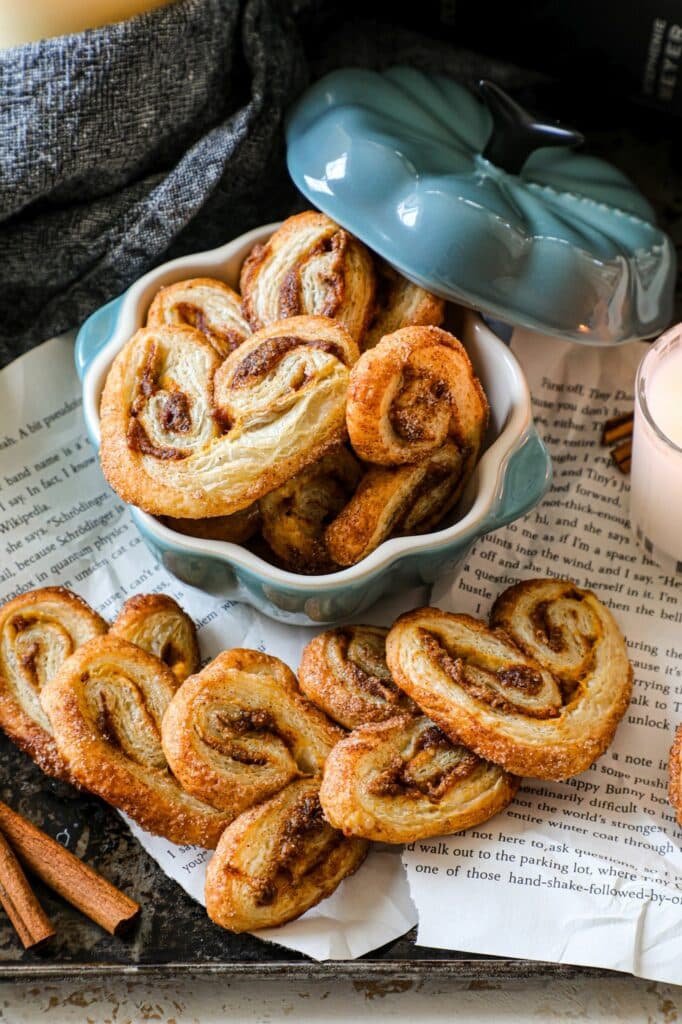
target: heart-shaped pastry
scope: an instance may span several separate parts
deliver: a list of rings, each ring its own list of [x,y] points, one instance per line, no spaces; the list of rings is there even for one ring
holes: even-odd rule
[[[50,722],[40,702],[41,691],[67,658],[82,644],[106,632],[108,624],[76,595],[61,587],[48,587],[34,590],[14,598],[0,607],[0,728],[48,774],[69,779],[69,773],[56,747]]]
[[[51,724],[59,752],[73,777],[85,788],[126,813],[144,828],[173,842],[214,848],[223,830],[234,815],[219,811],[185,792],[169,770],[161,745],[161,720],[177,688],[177,679],[159,660],[131,643],[114,636],[103,636],[90,641],[75,651],[43,689],[41,699]]]
[[[183,281],[161,288],[152,302],[147,315],[147,326],[160,326],[164,324],[184,324],[194,327],[206,337],[221,358],[225,358],[253,332],[242,313],[241,297],[224,282],[210,278],[196,278]]]
[[[279,791],[290,782],[302,776],[320,775],[329,751],[344,734],[301,694],[294,675],[280,659],[248,649],[235,649],[222,653],[201,671],[184,683],[168,706],[162,722],[163,749],[172,770],[187,792],[234,816]]]
[[[336,745],[327,760],[320,792],[320,798],[327,820],[346,835],[392,843],[404,843],[431,836],[448,834],[482,823],[507,806],[516,792],[520,780],[461,745],[453,742],[426,717],[400,716],[378,724],[361,726]]]
[[[631,697],[632,674],[625,642],[610,612],[590,593],[564,580],[541,580],[519,584],[500,595],[492,612],[492,628],[471,617],[423,607],[398,618],[387,638],[387,662],[397,683],[449,736],[516,774],[561,780],[587,769],[608,746]]]
[[[319,782],[315,780],[300,780],[292,783],[271,799],[245,812],[226,829],[207,868],[205,892],[207,914],[217,925],[235,932],[278,926],[299,916],[331,894],[344,878],[356,871],[366,856],[369,844],[360,839],[346,839],[326,822],[319,801]]]
[[[244,508],[344,441],[346,433],[344,414],[349,368],[358,356],[357,347],[340,324],[322,317],[300,317],[274,324],[248,339],[222,364],[210,343],[194,328],[178,325],[145,328],[137,332],[118,354],[107,376],[101,403],[101,464],[107,480],[123,499],[153,514],[184,518],[200,518],[229,515]]]

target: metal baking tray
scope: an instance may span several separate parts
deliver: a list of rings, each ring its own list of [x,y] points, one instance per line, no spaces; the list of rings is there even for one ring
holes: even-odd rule
[[[65,784],[48,778],[6,738],[0,735],[0,778],[2,799],[103,874],[142,905],[140,919],[126,938],[113,938],[34,879],[36,894],[55,924],[57,935],[40,950],[24,952],[8,919],[0,911],[0,981],[81,976],[176,977],[186,972],[208,975],[277,977],[282,976],[315,979],[349,978],[375,980],[447,976],[464,981],[505,980],[609,973],[546,963],[485,957],[415,946],[415,930],[358,960],[315,962],[305,956],[247,935],[233,935],[212,924],[204,909],[168,878],[136,841],[118,814],[97,798],[86,795]]]

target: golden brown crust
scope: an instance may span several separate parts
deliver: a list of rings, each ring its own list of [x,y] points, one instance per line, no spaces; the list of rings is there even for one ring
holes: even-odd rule
[[[161,288],[153,300],[147,315],[147,326],[159,326],[165,324],[185,324],[199,330],[208,340],[221,358],[225,358],[253,332],[242,313],[240,296],[224,282],[213,278],[192,278]]]
[[[376,282],[372,259],[367,249],[360,242],[325,215],[316,211],[307,211],[287,219],[265,244],[256,246],[243,265],[240,282],[244,313],[254,330],[278,320],[305,314],[331,317],[343,324],[357,343],[363,335],[372,315]]]
[[[165,517],[164,523],[168,528],[187,536],[210,540],[222,541],[242,544],[251,539],[260,530],[261,520],[259,504],[255,503],[229,516],[221,516],[205,519],[189,519]]]
[[[329,572],[338,567],[330,555],[324,539],[324,529],[348,502],[357,485],[362,473],[360,464],[346,447],[340,446],[260,500],[263,536],[283,566],[292,571],[307,574]]]
[[[482,759],[461,744],[452,743],[442,731],[425,717],[403,716],[356,729],[335,747],[328,758],[320,791],[320,798],[327,820],[346,835],[392,843],[411,842],[431,836],[449,834],[484,822],[507,806],[515,794],[520,780],[497,766]]]
[[[488,759],[517,774],[563,780],[586,769],[607,748],[631,698],[632,672],[624,639],[609,611],[588,591],[580,591],[571,581],[542,580],[524,584],[502,595],[492,619],[494,629],[468,616],[450,614],[429,607],[400,616],[387,637],[387,662],[396,681],[442,729]],[[546,656],[546,639],[532,639],[538,627],[533,610],[545,605],[542,614],[552,622],[552,657]],[[574,672],[576,647],[592,650],[589,667]],[[563,670],[559,664],[562,644],[569,653]],[[497,626],[502,620],[501,608],[505,610],[504,629]]]
[[[682,723],[676,731],[669,755],[668,770],[669,774],[668,793],[669,801],[675,812],[675,816],[678,824],[682,824]]]
[[[350,363],[357,357],[357,347],[342,326],[323,317],[302,317],[274,325],[243,343],[222,365],[209,343],[193,328],[175,325],[139,330],[117,356],[107,377],[101,404],[101,462],[105,476],[120,497],[154,515],[200,519],[239,512],[344,441],[346,435],[344,409]]]
[[[361,341],[362,352],[375,347],[383,337],[407,326],[426,325],[440,326],[444,320],[445,301],[409,281],[382,259],[375,257],[375,269],[377,276],[377,286],[374,315],[370,324]]]
[[[344,566],[354,564],[366,556],[388,537],[423,533],[432,530],[458,502],[474,467],[472,461],[463,459],[461,451],[453,442],[447,443],[419,464],[396,467],[371,466],[363,476],[352,498],[325,531],[327,549],[334,560]]]
[[[69,780],[69,772],[57,749],[49,721],[40,703],[41,690],[68,656],[85,642],[106,632],[108,624],[79,597],[62,587],[48,587],[29,591],[0,606],[0,728],[48,774]]]
[[[334,892],[342,880],[356,871],[367,854],[368,846],[363,840],[346,839],[325,822],[320,806],[318,793],[319,781],[301,780],[292,783],[268,801],[244,813],[225,830],[217,849],[207,868],[205,893],[207,914],[217,925],[235,932],[279,926],[301,915]]]
[[[134,595],[125,602],[111,626],[109,633],[135,644],[156,657],[169,668],[179,684],[200,667],[200,656],[195,624],[173,598],[162,594]]]
[[[58,749],[74,778],[86,789],[125,812],[147,830],[179,844],[194,843],[213,849],[230,817],[184,792],[169,770],[161,745],[161,719],[176,689],[176,679],[162,663],[138,647],[117,637],[103,636],[90,641],[76,650],[43,689],[41,699],[53,729]]]
[[[326,631],[309,642],[303,650],[299,673],[300,686],[306,696],[338,723],[348,729],[353,729],[361,725],[384,721],[397,715],[417,712],[416,704],[393,683],[385,658],[385,640],[388,630],[381,627],[362,625],[348,625]]]
[[[276,793],[293,780],[302,776],[320,774],[328,753],[343,734],[315,707],[301,695],[294,674],[278,659],[249,649],[235,649],[222,653],[199,673],[186,681],[169,704],[162,723],[163,748],[169,764],[186,791],[216,807],[230,812],[232,817]]]
[[[465,457],[475,463],[481,448],[488,419],[488,403],[465,349],[457,339],[447,332],[433,326],[415,326],[401,329],[385,337],[373,348],[363,353],[351,372],[346,411],[347,426],[353,448],[362,459],[375,464],[392,466],[418,462],[450,440],[457,444]]]

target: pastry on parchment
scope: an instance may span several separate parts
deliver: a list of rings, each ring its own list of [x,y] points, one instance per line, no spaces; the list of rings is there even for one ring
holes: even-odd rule
[[[106,632],[108,624],[79,597],[62,587],[46,587],[27,592],[5,603],[0,609],[0,728],[48,774],[69,779],[69,773],[56,747],[49,720],[40,703],[41,690],[57,671],[65,659],[87,641]]]
[[[499,767],[483,759],[459,743],[453,743],[432,721],[422,716],[398,716],[383,722],[359,727],[334,747],[327,760],[319,796],[327,820],[346,835],[392,843],[402,843],[437,835],[445,835],[482,823],[506,807],[516,793],[520,780]]]
[[[222,363],[209,342],[195,328],[179,325],[146,328],[137,332],[117,355],[107,377],[101,402],[101,463],[107,480],[122,498],[155,515],[200,519],[239,512],[345,440],[345,403],[349,370],[359,350],[341,325],[324,317],[302,317],[274,324],[248,339]]]
[[[234,932],[279,926],[299,916],[333,893],[342,880],[356,871],[366,856],[369,846],[363,839],[347,839],[326,822],[319,801],[319,780],[304,779],[293,782],[267,801],[243,813],[225,831],[207,868],[205,892],[208,916],[217,924]]]
[[[275,794],[291,781],[301,777],[320,775],[327,755],[343,733],[300,693],[294,674],[279,659],[253,650],[233,649],[222,653],[200,672],[186,681],[169,704],[162,722],[163,748],[170,767],[187,792],[235,816],[247,808]]]
[[[146,594],[132,596],[123,605],[110,628],[110,635],[118,636],[138,646],[161,660],[171,671],[179,684],[199,669],[200,657],[196,629],[193,621],[172,597],[161,594]]]
[[[395,686],[385,661],[385,640],[388,630],[381,627],[362,625],[346,625],[329,630],[312,639],[303,650],[299,672],[300,686],[306,696],[338,723],[348,729],[417,711],[413,701]]]
[[[51,724],[59,752],[71,774],[81,786],[127,814],[146,830],[180,844],[195,844],[214,849],[223,830],[234,815],[219,811],[185,792],[170,771],[161,745],[161,720],[177,688],[177,679],[159,660],[133,644],[114,636],[102,636],[90,641],[77,649],[63,664],[42,690],[42,702]]]
[[[256,330],[282,319],[302,315],[320,315],[333,318],[343,324],[355,341],[359,344],[373,314],[376,282],[373,260],[365,246],[324,214],[316,211],[307,211],[288,218],[265,244],[257,245],[243,264],[240,281],[244,312],[252,328]]]
[[[433,326],[405,327],[384,337],[375,347],[363,353],[351,371],[346,413],[349,436],[354,450],[366,462],[391,466],[421,462],[449,440],[455,444],[471,467],[477,461],[488,421],[488,402],[465,349],[452,334]]]
[[[425,607],[399,617],[387,637],[387,661],[395,680],[448,735],[515,774],[562,780],[587,769],[607,748],[628,705],[632,686],[632,671],[623,637],[609,610],[591,593],[566,580],[525,581],[500,595],[491,614],[491,627],[469,616],[448,613]]]
[[[242,313],[241,297],[224,282],[213,278],[195,278],[182,281],[161,288],[154,298],[147,314],[147,326],[159,326],[165,324],[184,324],[194,327],[206,337],[221,358],[225,358],[253,332]]]

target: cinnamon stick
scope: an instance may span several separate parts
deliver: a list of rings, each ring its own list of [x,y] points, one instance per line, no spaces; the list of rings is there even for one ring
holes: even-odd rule
[[[0,833],[0,901],[25,948],[32,948],[52,937],[56,933],[51,922],[38,901],[19,863],[4,836]]]
[[[608,420],[603,426],[601,440],[601,445],[608,446],[616,442],[632,436],[634,424],[634,412],[619,415]]]
[[[118,935],[129,926],[140,911],[140,906],[53,839],[0,801],[0,828],[25,866],[70,903],[112,934]]]
[[[611,450],[611,456],[616,465],[623,474],[628,474],[631,468],[632,448],[632,439],[627,439],[615,448]]]

